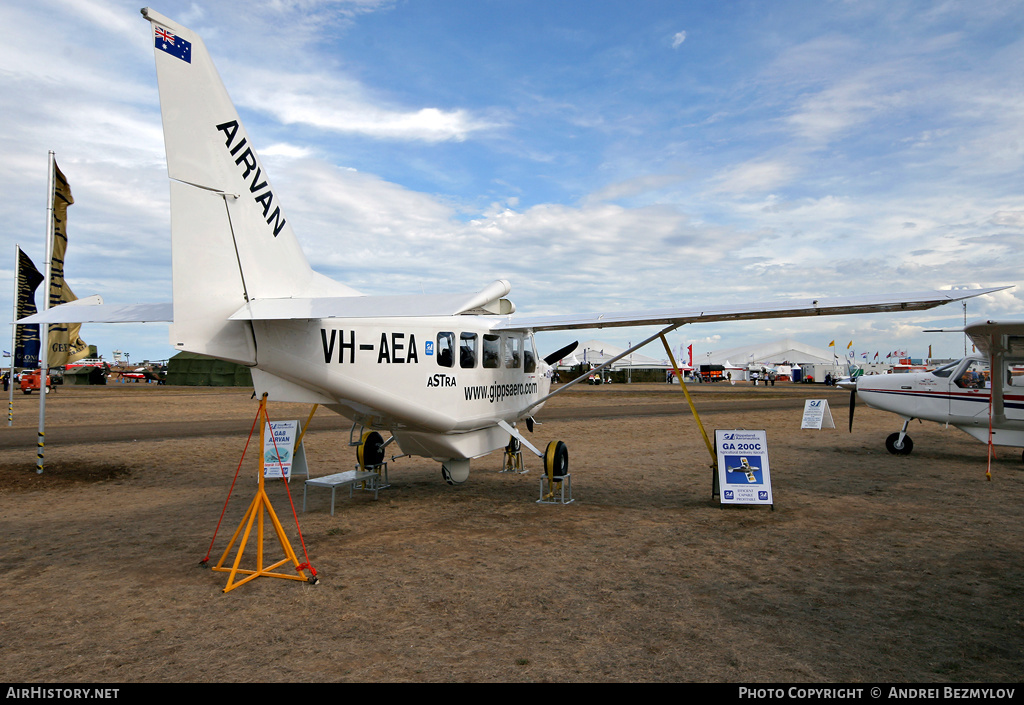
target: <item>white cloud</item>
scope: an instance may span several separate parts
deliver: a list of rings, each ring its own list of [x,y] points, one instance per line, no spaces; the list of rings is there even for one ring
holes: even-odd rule
[[[786,120],[796,135],[813,143],[826,143],[852,129],[882,115],[891,117],[894,111],[905,107],[909,102],[908,97],[903,91],[891,86],[893,74],[899,75],[897,67],[876,66],[855,76],[835,83],[799,101],[797,108]]]
[[[1024,228],[1024,211],[997,211],[989,221],[994,225],[1018,228]]]
[[[304,147],[287,143],[278,142],[260,150],[261,155],[266,158],[273,157],[279,157],[287,159],[302,159],[310,157],[314,150]]]
[[[776,159],[760,160],[760,159],[741,164],[727,169],[714,176],[711,182],[711,192],[740,194],[751,193],[764,193],[787,185],[799,171],[794,165],[786,161]]]
[[[600,189],[587,197],[587,201],[596,202],[618,201],[628,199],[640,198],[661,192],[666,188],[679,182],[683,177],[672,174],[650,174],[610,184]]]
[[[672,48],[676,49],[683,44],[686,39],[687,35],[686,31],[681,31],[673,34],[672,44]]]
[[[448,110],[432,107],[408,109],[386,105],[370,96],[364,86],[351,79],[319,74],[300,74],[262,70],[255,72],[237,65],[233,75],[240,104],[268,114],[286,125],[302,124],[334,132],[365,135],[374,138],[433,142],[466,140],[472,133],[495,128],[498,124],[460,108]]]

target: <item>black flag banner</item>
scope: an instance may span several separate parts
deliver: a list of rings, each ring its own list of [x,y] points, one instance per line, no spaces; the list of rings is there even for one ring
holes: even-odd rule
[[[18,274],[16,312],[16,320],[36,313],[35,294],[37,288],[44,278],[32,261],[19,247],[18,252]],[[29,368],[38,368],[40,340],[38,324],[16,325],[14,367]]]

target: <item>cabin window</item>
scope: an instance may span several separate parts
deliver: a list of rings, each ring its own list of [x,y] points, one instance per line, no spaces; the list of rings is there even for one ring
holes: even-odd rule
[[[945,378],[950,376],[955,369],[959,365],[959,361],[956,361],[943,366],[932,371],[933,376]]]
[[[536,373],[536,352],[534,344],[534,339],[532,335],[528,335],[526,339],[526,343],[524,351],[524,371],[527,373]]]
[[[450,332],[440,332],[437,336],[437,344],[436,359],[439,366],[450,368],[454,366],[454,333]]]
[[[500,340],[498,335],[488,334],[483,335],[483,347],[482,351],[483,363],[483,368],[498,368],[500,365]]]
[[[466,333],[464,332],[460,334],[460,367],[465,368],[474,368],[476,365],[477,351],[477,335],[473,333]]]
[[[955,381],[956,386],[967,389],[984,389],[990,387],[990,378],[989,367],[987,361],[972,360],[965,370]]]
[[[505,354],[505,367],[512,369],[520,369],[522,358],[521,353],[522,339],[517,336],[508,336],[506,339]]]

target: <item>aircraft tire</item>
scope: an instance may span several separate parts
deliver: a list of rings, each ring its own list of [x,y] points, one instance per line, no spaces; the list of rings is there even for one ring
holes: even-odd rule
[[[517,437],[512,436],[507,447],[508,451],[513,454],[519,452],[521,448],[521,442]]]
[[[361,467],[374,466],[382,463],[385,455],[383,438],[377,431],[368,431],[363,434],[360,444],[357,447],[357,461]]]
[[[909,455],[913,449],[913,440],[908,436],[904,436],[902,447],[897,447],[896,444],[899,438],[900,433],[896,432],[888,436],[886,440],[886,447],[889,453],[895,455]]]
[[[565,443],[561,441],[551,441],[547,446],[544,459],[545,468],[545,472],[549,477],[556,478],[560,478],[568,474],[568,467],[569,463],[567,447]]]

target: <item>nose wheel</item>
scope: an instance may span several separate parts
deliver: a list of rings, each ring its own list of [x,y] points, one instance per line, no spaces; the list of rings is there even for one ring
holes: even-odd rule
[[[886,440],[886,447],[889,453],[895,455],[909,455],[913,449],[913,442],[907,434],[907,429],[912,418],[904,417],[904,422],[900,432],[894,433],[888,436]]]
[[[911,438],[904,433],[896,432],[888,436],[886,440],[886,447],[889,453],[895,455],[909,455],[913,449],[913,442]]]

